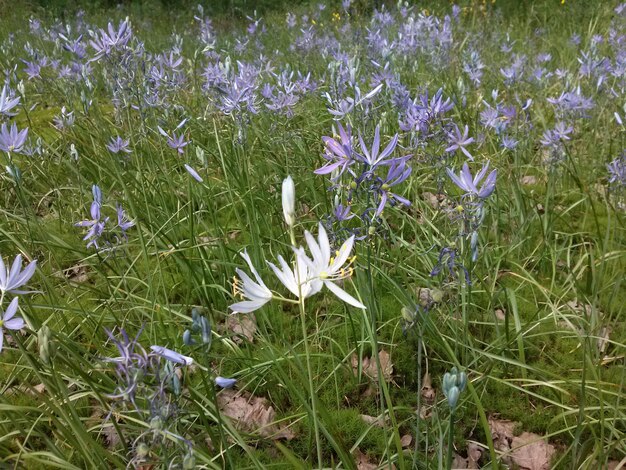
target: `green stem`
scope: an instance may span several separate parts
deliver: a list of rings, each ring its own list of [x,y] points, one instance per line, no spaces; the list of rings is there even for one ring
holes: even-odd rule
[[[304,303],[304,299],[301,295],[299,304],[300,308],[300,313],[301,325],[305,350],[305,354],[311,401],[312,414],[311,418],[313,422],[316,445],[317,452],[318,466],[320,469],[322,466],[322,452],[321,447],[319,427],[317,419],[317,408],[316,391],[313,382],[313,378],[311,365],[306,324],[306,315]]]
[[[452,468],[453,460],[453,451],[452,453],[453,445],[453,437],[454,415],[454,411],[451,407],[449,427],[448,432],[447,460],[447,469],[449,470]]]

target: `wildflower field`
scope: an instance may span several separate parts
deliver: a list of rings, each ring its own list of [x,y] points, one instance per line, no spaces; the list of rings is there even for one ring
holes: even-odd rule
[[[195,469],[335,468],[354,469],[520,468],[525,470],[626,468],[626,133],[626,5],[615,1],[439,1],[399,3],[356,0],[293,3],[271,8],[265,2],[209,2],[94,4],[0,2],[0,469]]]

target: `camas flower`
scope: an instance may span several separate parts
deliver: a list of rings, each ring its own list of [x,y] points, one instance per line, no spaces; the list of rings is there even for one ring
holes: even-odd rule
[[[31,291],[24,291],[16,290],[28,282],[35,272],[36,266],[36,260],[29,263],[27,267],[22,271],[22,255],[17,255],[9,271],[0,255],[0,292],[4,293],[19,294],[29,293]]]
[[[344,242],[333,258],[331,252],[329,240],[326,231],[321,223],[318,225],[318,240],[315,239],[310,232],[306,231],[305,236],[309,250],[313,256],[312,260],[304,254],[304,250],[301,247],[298,251],[298,257],[302,259],[306,264],[308,268],[308,281],[310,284],[310,295],[320,291],[323,285],[343,301],[355,307],[365,309],[366,307],[360,302],[337,285],[336,281],[348,278],[352,275],[353,271],[351,264],[355,261],[356,257],[350,257],[351,252],[354,245],[354,235]],[[348,265],[344,267],[347,261]]]
[[[20,153],[26,141],[28,133],[28,128],[18,131],[17,126],[13,123],[9,129],[5,122],[0,128],[0,150],[12,153]]]
[[[131,153],[131,150],[128,148],[130,143],[129,140],[123,139],[119,136],[117,136],[114,138],[112,137],[110,142],[106,146],[107,149],[113,153],[116,154],[120,152]]]
[[[3,329],[11,330],[18,330],[24,327],[24,320],[18,317],[14,318],[16,312],[18,307],[18,297],[15,297],[9,305],[6,312],[2,312],[0,307],[0,352],[2,351],[4,334]]]
[[[163,347],[164,346],[152,345],[151,350],[157,355],[162,357],[171,362],[188,366],[193,364],[194,361],[192,357],[185,356],[170,349]]]
[[[20,100],[19,96],[12,98],[10,90],[6,85],[2,87],[2,91],[0,94],[0,114],[7,116],[14,116],[18,113],[11,112],[12,109],[19,104]]]
[[[493,170],[486,178],[479,190],[477,187],[478,183],[483,179],[489,167],[489,162],[486,163],[475,177],[472,176],[467,163],[465,163],[459,175],[457,175],[450,169],[446,170],[448,175],[457,186],[464,191],[466,196],[476,196],[481,199],[484,199],[490,196],[493,192],[495,188],[495,182],[497,174],[497,170]]]
[[[454,126],[454,132],[448,134],[448,140],[451,145],[444,150],[447,152],[453,152],[459,149],[473,162],[473,157],[465,147],[467,145],[474,141],[474,137],[468,137],[468,127],[466,124],[462,134],[460,130],[456,124]]]
[[[251,279],[245,272],[237,267],[236,271],[239,278],[235,277],[233,285],[234,294],[247,299],[234,304],[229,307],[234,313],[249,313],[259,308],[271,300],[273,296],[271,291],[266,286],[254,267],[248,254],[245,250],[241,255],[248,265],[256,280],[256,282]]]

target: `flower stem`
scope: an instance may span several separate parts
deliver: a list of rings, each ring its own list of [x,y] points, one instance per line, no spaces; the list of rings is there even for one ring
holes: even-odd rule
[[[453,445],[453,437],[454,415],[454,409],[451,408],[450,415],[450,419],[448,433],[447,457],[447,469],[450,470],[453,464],[453,451],[452,453]]]
[[[317,417],[317,400],[315,388],[313,382],[313,378],[311,365],[306,324],[306,315],[304,303],[304,299],[301,295],[299,304],[300,308],[300,315],[303,338],[309,386],[309,391],[311,399],[311,406],[312,414],[311,418],[313,422],[316,445],[317,453],[318,467],[322,468],[322,454],[319,427]]]

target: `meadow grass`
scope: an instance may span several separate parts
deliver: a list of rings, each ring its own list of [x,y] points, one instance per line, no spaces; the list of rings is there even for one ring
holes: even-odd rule
[[[545,1],[524,5],[495,2],[464,2],[456,20],[448,1],[414,5],[404,18],[393,4],[382,10],[360,1],[344,11],[340,4],[297,6],[294,29],[286,28],[285,10],[268,10],[263,17],[215,16],[212,28],[201,29],[206,12],[185,4],[177,10],[142,2],[109,9],[89,7],[86,12],[18,5],[0,21],[0,65],[8,88],[21,100],[12,113],[0,114],[0,122],[26,129],[33,153],[0,151],[4,173],[0,179],[0,254],[7,266],[19,252],[38,266],[18,304],[26,325],[20,331],[6,329],[0,359],[0,468],[452,468],[454,455],[468,457],[468,443],[478,443],[481,468],[521,465],[492,427],[495,420],[517,422],[510,439],[529,432],[545,438],[555,453],[538,468],[612,468],[626,456],[624,232],[625,177],[610,184],[606,164],[619,157],[624,147],[624,128],[614,115],[624,116],[623,47],[626,22],[614,2]],[[340,121],[370,146],[379,125],[382,148],[399,132],[396,156],[410,155],[411,175],[393,190],[411,203],[390,205],[372,218],[382,190],[380,185],[350,206],[356,217],[343,224],[329,216],[354,188],[346,172],[333,184],[329,175],[313,173],[325,163],[323,136],[337,136]],[[368,308],[351,307],[326,291],[304,302],[285,294],[264,260],[293,259],[292,245],[305,245],[304,230],[317,234],[319,221],[327,221],[334,250],[356,229],[354,274],[341,285]],[[464,214],[475,210],[447,175],[446,167],[458,172],[467,159],[461,151],[445,152],[452,123],[470,130],[473,174],[487,161],[498,170],[495,191],[481,202],[477,257],[473,259]],[[149,345],[161,345],[193,358],[194,365],[181,366],[150,356],[144,368],[131,370],[137,401],[110,397],[121,389],[115,342],[122,328],[149,353]],[[441,89],[454,105],[431,136],[399,129],[406,112],[394,95],[402,86],[412,99]],[[293,302],[269,302],[252,314],[231,313],[235,268],[248,269],[239,254],[245,249],[267,285]],[[272,426],[279,436],[231,417],[226,391],[215,385],[216,376],[236,378],[239,396],[262,399],[273,408]],[[309,73],[318,86],[299,92],[296,105],[269,110],[262,84],[297,80],[290,72]],[[97,247],[88,246],[78,222],[90,219],[93,184],[101,188],[100,218],[111,217]],[[99,56],[89,40],[110,22],[116,30],[128,14],[132,36]],[[386,62],[390,72],[377,94],[337,119],[324,93],[337,100],[373,90]],[[410,18],[430,35],[408,52],[387,48]],[[235,110],[224,110],[223,96],[248,66],[254,70],[249,93]],[[482,122],[486,104],[515,107],[515,118],[497,131]],[[295,227],[286,226],[280,187],[289,174],[296,183]],[[185,345],[182,334],[193,326],[192,310],[208,319],[210,340]],[[443,376],[454,367],[468,376],[457,403],[444,394]],[[593,101],[589,109],[562,109],[547,100],[568,91]],[[540,139],[561,120],[574,128],[550,148]],[[478,84],[464,69],[473,50],[485,66]],[[524,74],[508,82],[500,70],[524,55]],[[135,224],[124,233],[114,228],[118,203]],[[532,78],[537,54],[550,53],[545,78]],[[205,67],[221,63],[225,82],[211,85]],[[113,153],[106,147],[116,135],[128,140],[129,153]],[[72,124],[52,126],[63,106],[74,113]],[[178,152],[158,130],[191,142]],[[256,325],[250,338],[237,327],[253,314]],[[62,48],[72,39],[85,46],[84,56]],[[41,73],[28,79],[24,61],[41,64]],[[450,269],[440,254],[446,246],[457,256]],[[2,290],[1,313],[16,294]],[[502,148],[504,134],[518,140],[515,148]],[[595,64],[588,73],[580,70],[588,55]],[[196,181],[183,165],[194,167],[204,181]],[[74,67],[65,78],[58,78],[61,66]],[[169,68],[167,57],[183,58],[180,64]]]

